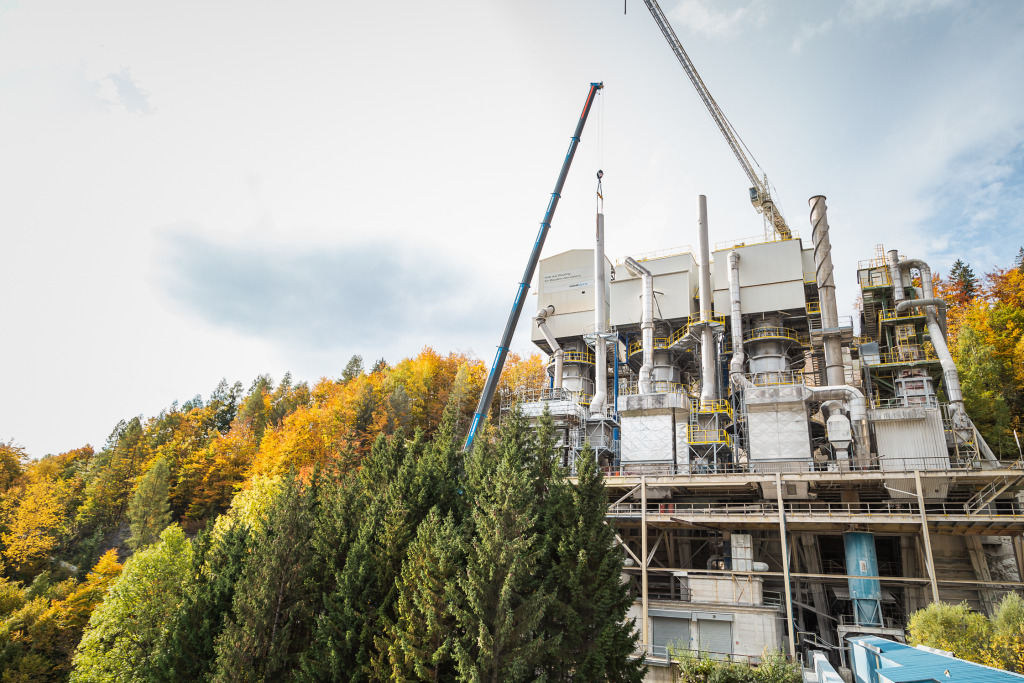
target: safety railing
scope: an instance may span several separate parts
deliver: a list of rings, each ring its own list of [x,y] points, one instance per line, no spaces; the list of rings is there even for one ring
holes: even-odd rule
[[[891,351],[875,354],[865,354],[863,357],[864,363],[870,366],[903,365],[920,362],[925,362],[935,360],[927,357],[923,349],[916,346],[908,346]]]
[[[563,363],[570,362],[593,364],[594,362],[594,355],[588,351],[565,351],[563,354]],[[550,358],[550,362],[554,361],[553,355]]]
[[[750,373],[745,375],[750,382],[756,386],[764,387],[771,386],[778,386],[801,385],[805,383],[805,375],[803,370],[798,371],[767,372],[757,373]]]
[[[691,245],[682,245],[675,247],[670,247],[641,253],[631,256],[634,260],[641,262],[682,255],[687,254],[693,254],[693,249]],[[620,261],[616,261],[616,265],[623,265],[624,259]]]
[[[906,474],[912,476],[915,471],[928,472],[947,472],[991,471],[995,473],[1006,471],[1024,474],[1024,462],[1018,461],[983,462],[976,460],[952,461],[947,457],[935,457],[895,458],[872,458],[864,462],[852,460],[819,462],[809,459],[758,461],[747,463],[627,463],[602,468],[606,477],[646,476],[651,477],[682,477],[695,478],[724,475],[759,475],[821,473],[827,472],[842,476],[847,474],[855,476],[861,473],[884,472],[888,475]]]
[[[876,397],[872,399],[871,404],[872,408],[886,409],[891,408],[918,407],[938,407],[939,403],[937,397],[933,396],[914,396],[912,397],[880,398]]]
[[[714,247],[714,251],[719,251],[727,249],[777,242],[799,239],[799,232],[792,229],[790,238],[784,238],[773,232],[768,235],[764,234],[740,238],[736,238],[715,243]]]
[[[903,518],[908,517],[918,520],[920,512],[917,501],[908,499],[871,502],[844,502],[790,501],[784,502],[782,508],[786,516],[794,518],[812,518],[818,521],[851,517]],[[722,517],[763,515],[777,515],[779,510],[778,503],[765,501],[740,503],[669,503],[663,502],[647,503],[646,516]],[[970,515],[965,511],[963,503],[925,503],[926,516],[962,519],[985,517],[1012,520],[1024,520],[1024,510],[1018,510],[1018,505],[1008,501],[1008,505],[999,509]],[[640,502],[621,502],[609,506],[607,514],[611,516],[633,518],[643,516],[645,507]]]
[[[820,301],[807,301],[805,305],[805,310],[808,315],[821,315],[821,308]]]
[[[748,330],[744,334],[744,341],[747,342],[763,340],[775,340],[779,339],[793,341],[805,345],[809,345],[809,339],[791,328],[773,327],[760,327]]]
[[[650,645],[638,647],[631,656],[637,658],[643,657],[648,663],[669,665],[672,661],[678,661],[679,656],[685,653],[690,653],[696,657],[707,657],[712,659],[751,666],[755,666],[761,663],[761,655],[747,655],[731,653],[713,652],[705,649],[697,650],[686,647],[671,645]]]
[[[732,441],[731,435],[723,429],[708,429],[689,425],[687,433],[687,439],[689,444],[694,445],[701,445],[718,444],[731,445]]]
[[[881,287],[890,287],[892,283],[888,269],[888,267],[882,266],[872,266],[868,269],[858,269],[859,281],[861,287],[867,289]]]
[[[817,282],[816,277],[816,273],[813,271],[809,272],[803,272],[803,280],[805,284],[812,284],[816,285]]]
[[[670,393],[687,394],[688,386],[684,384],[660,380],[653,381],[653,389],[652,393],[660,394],[665,393]],[[619,395],[635,395],[640,393],[639,383],[635,382],[630,382],[627,384],[621,384],[619,390]]]
[[[898,313],[894,308],[893,310],[884,310],[879,313],[879,322],[902,320],[920,319],[926,316],[920,309],[909,309]]]
[[[714,413],[722,413],[727,414],[731,418],[733,414],[732,405],[728,400],[720,399],[706,400],[696,399],[692,399],[690,406],[691,413],[709,414]]]
[[[905,625],[902,621],[898,621],[889,616],[882,616],[882,627],[890,629],[903,629]],[[851,614],[839,614],[840,619],[839,622],[841,626],[861,626],[857,622],[855,615]]]

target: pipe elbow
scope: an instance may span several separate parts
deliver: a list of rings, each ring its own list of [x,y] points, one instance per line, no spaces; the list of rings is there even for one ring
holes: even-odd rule
[[[652,275],[648,269],[641,265],[636,260],[631,257],[626,257],[624,261],[624,265],[631,274],[638,277],[648,276],[648,277]]]

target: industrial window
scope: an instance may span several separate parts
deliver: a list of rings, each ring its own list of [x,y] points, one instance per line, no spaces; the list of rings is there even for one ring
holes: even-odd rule
[[[672,647],[680,649],[690,649],[690,620],[681,618],[652,617],[652,642],[655,656],[665,651],[660,648]]]

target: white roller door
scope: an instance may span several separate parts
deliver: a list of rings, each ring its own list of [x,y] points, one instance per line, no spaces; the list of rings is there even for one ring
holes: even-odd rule
[[[701,619],[698,623],[699,650],[713,653],[732,654],[732,631],[730,621]]]

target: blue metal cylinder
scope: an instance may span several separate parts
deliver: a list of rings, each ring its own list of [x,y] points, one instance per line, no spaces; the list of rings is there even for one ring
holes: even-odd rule
[[[855,623],[859,626],[882,626],[880,583],[878,579],[849,578],[848,583],[849,596],[853,603]],[[865,532],[846,532],[844,536],[847,569],[846,573],[851,576],[878,576],[878,564],[873,534]]]

